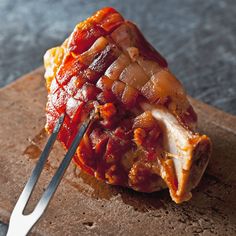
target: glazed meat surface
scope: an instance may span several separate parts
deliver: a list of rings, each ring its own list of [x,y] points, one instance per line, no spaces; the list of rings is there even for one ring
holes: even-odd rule
[[[65,121],[58,137],[61,143],[68,149],[80,125],[88,116],[93,109],[99,111],[99,117],[93,121],[78,147],[73,161],[83,170],[99,179],[111,184],[125,186],[141,192],[152,192],[168,187],[172,198],[177,204],[191,198],[191,191],[198,183],[207,165],[211,149],[211,143],[207,136],[196,133],[197,116],[187,99],[185,91],[180,83],[168,68],[166,60],[149,44],[136,26],[122,17],[118,12],[111,8],[104,8],[97,12],[91,17],[76,26],[72,33],[61,46],[53,48],[47,51],[44,57],[45,75],[48,92],[48,100],[46,108],[46,115],[47,119],[46,130],[51,133],[60,115],[65,113]]]

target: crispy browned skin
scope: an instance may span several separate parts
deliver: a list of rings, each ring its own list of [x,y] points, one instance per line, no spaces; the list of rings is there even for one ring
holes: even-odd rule
[[[208,137],[194,132],[197,119],[195,112],[187,100],[185,92],[180,83],[167,68],[167,62],[145,39],[139,30],[133,23],[124,20],[118,12],[111,8],[104,8],[85,21],[77,25],[71,35],[61,46],[48,50],[44,58],[46,71],[45,76],[47,82],[48,96],[48,101],[46,109],[47,120],[46,129],[51,132],[58,118],[62,113],[66,114],[65,122],[59,134],[59,139],[68,149],[81,123],[92,109],[98,108],[100,112],[100,118],[93,122],[78,148],[74,160],[80,168],[99,179],[111,184],[126,186],[138,191],[149,192],[156,191],[167,186],[170,190],[172,199],[177,203],[188,200],[191,196],[190,192],[198,183],[206,167],[210,155],[211,145]]]

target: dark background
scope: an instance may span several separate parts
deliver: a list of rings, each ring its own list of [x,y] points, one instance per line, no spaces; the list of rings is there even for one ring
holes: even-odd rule
[[[205,102],[236,115],[236,0],[151,0],[89,1],[69,0],[65,1],[47,0],[34,1],[18,0],[0,0],[0,87],[10,83],[22,75],[41,65],[43,55],[48,48],[60,44],[71,32],[76,24],[89,16],[95,11],[104,6],[112,6],[122,13],[124,17],[133,21],[139,26],[146,37],[162,54],[167,60],[171,69],[182,82],[190,95]],[[5,235],[6,228],[0,224],[0,236]]]

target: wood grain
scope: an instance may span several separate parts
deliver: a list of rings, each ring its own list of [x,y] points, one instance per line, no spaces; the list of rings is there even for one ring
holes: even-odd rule
[[[192,201],[178,205],[171,201],[167,190],[150,194],[138,193],[131,190],[107,185],[79,171],[72,162],[51,203],[44,216],[32,230],[32,235],[195,235],[236,235],[236,216],[235,212],[236,206],[236,167],[235,163],[236,149],[236,117],[225,113],[198,101],[191,99],[199,117],[199,130],[209,135],[213,142],[213,154],[208,168],[200,184],[193,193]],[[46,91],[44,86],[43,69],[38,69],[18,80],[14,83],[0,90],[0,180],[0,220],[7,223],[14,205],[36,162],[38,156],[45,143],[47,136],[43,128],[45,123],[44,109],[46,101]],[[51,155],[27,210],[29,212],[52,176],[65,152],[57,142]]]

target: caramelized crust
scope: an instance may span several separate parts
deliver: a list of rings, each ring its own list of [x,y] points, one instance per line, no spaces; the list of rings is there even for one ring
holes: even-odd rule
[[[77,25],[72,33],[61,46],[48,50],[43,58],[46,70],[45,76],[48,92],[48,100],[46,108],[47,121],[46,126],[47,131],[51,133],[57,120],[62,113],[66,114],[65,122],[59,134],[59,139],[65,147],[69,147],[81,123],[88,115],[91,110],[98,109],[100,113],[100,117],[94,121],[85,135],[77,150],[74,160],[79,167],[91,175],[110,184],[126,186],[138,191],[149,192],[156,191],[168,186],[172,199],[177,203],[188,200],[191,196],[190,192],[198,183],[206,167],[210,155],[211,145],[208,137],[200,135],[194,131],[197,120],[196,114],[187,99],[186,94],[181,84],[169,70],[165,60],[146,40],[140,31],[133,23],[124,20],[118,12],[111,8],[104,8],[97,12],[91,17]]]

